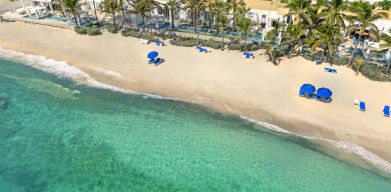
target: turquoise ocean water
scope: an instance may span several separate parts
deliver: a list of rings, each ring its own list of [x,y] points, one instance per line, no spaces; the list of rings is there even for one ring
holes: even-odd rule
[[[14,61],[0,59],[0,192],[62,192],[111,191],[115,192],[130,191],[248,191],[283,192],[287,191],[314,192],[320,191],[335,192],[391,192],[391,178],[329,156],[312,146],[306,139],[274,133],[260,126],[237,117],[217,113],[198,106],[176,101],[122,93],[80,85]]]

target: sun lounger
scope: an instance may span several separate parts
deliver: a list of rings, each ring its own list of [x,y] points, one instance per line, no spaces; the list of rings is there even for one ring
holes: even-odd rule
[[[243,56],[246,58],[252,58],[253,60],[254,56],[253,53],[248,52],[244,52],[246,53],[243,53]]]
[[[142,39],[140,40],[140,44],[148,44],[149,43],[148,40]]]
[[[390,106],[386,105],[385,104],[383,111],[385,117],[390,117]]]
[[[152,64],[154,61],[154,59],[150,59],[149,61],[148,59],[148,64]]]
[[[366,111],[366,106],[365,102],[363,102],[361,101],[359,105],[361,111]]]
[[[209,51],[205,48],[199,47],[197,48],[199,52],[203,53],[207,53]]]
[[[160,58],[156,58],[153,62],[154,65],[156,66],[160,64],[161,59]]]
[[[359,105],[360,101],[358,99],[354,99],[354,105]]]
[[[155,45],[160,46],[164,46],[164,42],[159,40],[156,40],[155,43]]]
[[[337,73],[337,70],[335,69],[329,68],[325,68],[323,69],[327,72],[333,73]]]

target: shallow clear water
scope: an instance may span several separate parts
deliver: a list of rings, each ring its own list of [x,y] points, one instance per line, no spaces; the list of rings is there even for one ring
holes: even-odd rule
[[[0,191],[57,192],[98,191],[265,191],[299,191],[303,192],[326,191],[340,191],[387,192],[391,191],[391,179],[338,160],[319,152],[306,140],[275,134],[259,126],[236,117],[219,114],[190,104],[168,100],[148,98],[144,96],[119,93],[78,85],[68,80],[60,79],[22,64],[0,59]]]

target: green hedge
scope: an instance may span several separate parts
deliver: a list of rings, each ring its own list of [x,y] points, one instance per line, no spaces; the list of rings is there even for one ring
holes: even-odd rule
[[[91,26],[83,27],[79,27],[74,29],[76,33],[83,35],[88,35],[93,36],[100,35],[101,33],[99,28],[93,25]]]
[[[377,81],[391,81],[391,73],[383,73],[381,68],[380,68],[375,64],[370,63],[368,64],[364,64],[360,71],[361,71],[362,75],[368,78],[369,79]]]
[[[231,43],[228,47],[228,50],[241,50],[241,52],[244,48],[242,44]]]
[[[206,41],[202,41],[201,44],[202,46],[209,47],[215,49],[221,49],[221,43],[222,45],[221,41],[217,41],[213,39],[210,39]]]
[[[237,50],[244,51],[245,49],[245,48],[244,44],[241,44],[231,43],[228,47],[229,50]],[[247,46],[247,51],[255,51],[260,49],[261,47],[260,45],[256,44],[251,44]]]
[[[105,24],[104,27],[111,33],[117,33],[118,32],[116,28],[113,24]]]
[[[89,36],[94,36],[102,34],[103,33],[101,33],[99,28],[95,26],[90,26],[92,27],[87,27],[86,32]]]
[[[142,35],[142,33],[136,32],[129,29],[127,29],[122,31],[121,30],[121,35],[126,36],[124,37],[128,37],[132,36],[130,37],[140,38]]]
[[[78,27],[74,29],[76,33],[83,35],[86,35],[87,33],[86,27]]]
[[[180,39],[170,40],[170,44],[178,46],[189,47],[191,47],[196,46],[197,42],[198,41],[194,38],[182,38]]]

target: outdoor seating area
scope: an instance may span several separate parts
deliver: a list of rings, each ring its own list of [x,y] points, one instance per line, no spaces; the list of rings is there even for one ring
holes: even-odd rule
[[[159,39],[158,39],[154,42],[156,46],[165,46],[165,43]]]
[[[303,84],[300,88],[299,92],[299,96],[308,98],[312,99],[314,98],[319,101],[327,102],[331,102],[332,98],[331,97],[333,93],[332,92],[330,89],[324,87],[317,89],[316,88],[314,85],[310,84]]]
[[[156,66],[161,64],[162,63],[162,59],[158,57],[158,52],[156,51],[150,51],[152,52],[148,53],[147,57],[149,60],[148,59],[148,64],[154,64]]]

